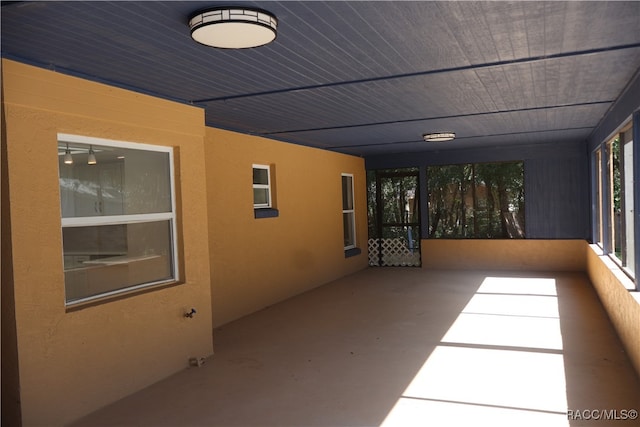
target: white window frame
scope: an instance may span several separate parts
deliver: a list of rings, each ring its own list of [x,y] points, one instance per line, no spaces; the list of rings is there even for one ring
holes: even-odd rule
[[[598,196],[596,188],[600,187],[599,197],[595,197],[596,202],[594,208],[598,210],[593,214],[593,240],[602,250],[602,254],[607,256],[616,264],[619,269],[635,282],[635,289],[640,290],[639,272],[640,264],[637,260],[640,246],[636,238],[639,234],[636,229],[638,222],[634,222],[634,214],[637,203],[638,190],[635,185],[638,181],[635,155],[638,149],[638,139],[632,131],[636,129],[633,115],[619,126],[594,149],[594,165],[600,152],[601,161],[600,167],[594,167],[593,172],[595,176],[591,184],[596,186],[591,193]],[[614,179],[611,144],[619,137],[620,184],[623,208],[620,213],[620,227],[621,249],[626,251],[625,257],[619,257],[616,253],[616,239],[614,203]],[[631,130],[631,140],[625,140],[625,134]],[[625,150],[630,150],[632,158],[628,159],[625,155]],[[600,234],[596,222],[599,218],[600,224]],[[630,225],[627,230],[621,224]],[[621,232],[625,230],[624,238]]]
[[[271,177],[271,169],[270,165],[256,164],[252,164],[252,175],[254,169],[261,169],[267,171],[267,184],[257,184],[253,183],[252,187],[254,189],[267,189],[267,203],[256,203],[254,198],[254,209],[272,208],[272,200]],[[253,177],[251,181],[253,182]]]
[[[352,214],[351,217],[351,230],[353,237],[353,244],[351,245],[344,246],[345,251],[356,248],[357,246],[356,224],[355,217],[355,206],[354,183],[354,175],[347,173],[341,173],[341,193],[343,189],[342,184],[342,177],[349,177],[351,184],[351,209],[344,209],[344,205],[342,210],[343,216],[348,213]],[[344,194],[342,194],[341,203],[344,198]]]
[[[608,256],[631,278],[635,280],[637,276],[635,269],[635,246],[633,227],[630,234],[621,235],[629,220],[633,221],[633,206],[627,206],[619,213],[620,217],[619,229],[617,234],[615,225],[616,217],[614,210],[614,197],[613,190],[615,185],[614,178],[612,144],[618,138],[619,150],[619,185],[622,198],[621,202],[623,206],[633,201],[634,194],[633,189],[633,183],[635,179],[633,168],[633,161],[629,164],[625,163],[629,160],[624,154],[633,153],[634,136],[630,141],[625,141],[624,135],[633,129],[633,120],[627,120],[598,147],[597,151],[601,152],[608,167],[601,172],[600,180],[605,179],[607,188],[607,198],[601,207],[601,217],[605,217],[608,223],[602,224],[603,242],[597,242]],[[616,237],[620,238],[621,242],[619,242],[621,251],[626,251],[625,257],[616,255],[616,247],[618,243]],[[631,188],[626,187],[630,180]],[[603,209],[607,209],[606,216]],[[635,225],[632,221],[631,228]]]
[[[151,151],[168,153],[169,163],[169,173],[171,205],[171,212],[159,213],[116,215],[88,217],[73,217],[61,218],[61,228],[72,227],[97,226],[127,224],[161,221],[169,221],[171,232],[171,245],[172,257],[171,257],[173,277],[169,279],[145,283],[86,297],[68,302],[65,296],[65,306],[72,306],[107,297],[163,284],[178,282],[181,274],[180,270],[176,210],[175,173],[174,154],[173,147],[161,146],[100,138],[58,133],[57,137],[58,143],[75,143],[108,146],[144,151]]]

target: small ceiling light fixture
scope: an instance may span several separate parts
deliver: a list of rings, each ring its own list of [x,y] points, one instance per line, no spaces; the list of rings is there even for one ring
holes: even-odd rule
[[[73,158],[67,142],[66,147],[66,148],[64,156],[64,164],[70,165],[73,164]]]
[[[455,133],[453,132],[438,132],[436,133],[427,133],[423,135],[423,137],[424,141],[429,142],[440,142],[453,140],[455,137]]]
[[[210,8],[197,12],[190,18],[189,23],[192,38],[199,43],[216,48],[241,49],[262,46],[274,40],[277,35],[277,18],[269,12],[263,9],[235,6]]]
[[[88,162],[87,160],[88,165],[93,165],[97,164],[97,162],[95,154],[93,150],[92,146],[90,146],[88,157]]]

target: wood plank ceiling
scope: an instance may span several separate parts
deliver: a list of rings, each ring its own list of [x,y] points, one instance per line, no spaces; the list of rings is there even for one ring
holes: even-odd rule
[[[640,69],[640,2],[540,2],[412,2],[408,1],[306,2],[242,2],[272,11],[279,19],[278,38],[271,44],[254,49],[222,50],[201,46],[190,38],[187,21],[192,12],[221,2],[158,2],[53,1],[47,2],[2,2],[2,56],[16,60],[204,108],[208,125],[361,156],[447,148],[492,147],[516,144],[585,141]],[[445,145],[421,141],[423,132],[453,130],[458,137]]]

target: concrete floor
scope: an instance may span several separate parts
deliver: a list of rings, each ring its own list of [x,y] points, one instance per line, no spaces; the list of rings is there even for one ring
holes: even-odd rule
[[[640,410],[640,384],[586,276],[580,273],[467,272],[427,271],[417,268],[374,268],[344,278],[231,323],[215,331],[215,355],[201,367],[190,368],[80,420],[74,426],[502,426],[640,426],[630,410]]]

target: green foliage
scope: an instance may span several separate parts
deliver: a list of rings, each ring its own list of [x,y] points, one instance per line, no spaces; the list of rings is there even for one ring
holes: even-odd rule
[[[612,181],[613,187],[613,202],[614,212],[617,213],[621,211],[621,184],[620,161],[620,139],[619,137],[612,140],[610,149],[611,151],[612,171],[613,177]]]
[[[524,162],[489,163],[448,165],[428,167],[427,173],[429,236],[433,238],[524,238]],[[389,238],[406,236],[409,228],[416,239],[419,235],[419,210],[417,177],[417,168],[367,171],[369,238]]]
[[[506,162],[504,163],[489,163],[436,166],[428,168],[429,214],[429,236],[435,238],[524,238],[524,175],[522,162]]]
[[[419,212],[417,184],[417,169],[410,168],[406,169],[397,169],[373,171],[367,171],[367,177],[369,238],[376,238],[381,237],[390,238],[407,236],[407,226],[412,228],[412,235],[418,238],[420,234],[418,225],[419,219]],[[380,221],[384,226],[379,226]],[[379,193],[376,189],[379,185]],[[380,202],[380,210],[377,209]]]
[[[622,260],[622,247],[621,224],[622,198],[621,161],[621,149],[620,138],[616,137],[610,144],[610,157],[612,180],[611,184],[612,188],[613,215],[612,219],[613,237],[613,248],[617,258]]]

